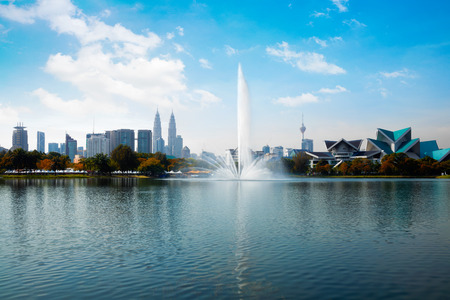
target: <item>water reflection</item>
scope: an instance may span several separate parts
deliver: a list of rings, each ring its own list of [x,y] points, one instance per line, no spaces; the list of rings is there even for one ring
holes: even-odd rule
[[[78,297],[117,298],[161,297],[170,298],[216,297],[326,298],[333,294],[337,299],[356,295],[360,298],[421,295],[426,297],[431,289],[439,296],[449,293],[450,245],[450,182],[433,180],[318,180],[247,182],[227,181],[146,180],[130,178],[105,179],[5,180],[0,182],[0,298],[8,298],[17,293],[25,297],[42,294],[52,298],[63,297],[67,291],[76,291]]]

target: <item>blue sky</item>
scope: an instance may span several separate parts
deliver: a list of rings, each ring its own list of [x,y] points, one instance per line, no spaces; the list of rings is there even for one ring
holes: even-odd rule
[[[304,137],[314,139],[315,151],[325,150],[323,140],[374,138],[377,127],[394,130],[412,126],[413,137],[424,141],[436,138],[441,148],[450,147],[450,32],[449,3],[445,1],[359,1],[353,0],[291,1],[98,1],[41,0],[37,1],[0,1],[0,146],[10,148],[13,128],[18,121],[28,127],[30,149],[36,148],[36,131],[46,131],[46,142],[63,142],[66,131],[85,147],[85,133],[93,131],[94,123],[96,132],[121,128],[152,129],[156,108],[160,110],[164,138],[172,108],[176,117],[178,132],[194,153],[204,150],[220,153],[237,145],[236,130],[236,98],[237,66],[240,61],[249,86],[252,102],[252,145],[255,150],[265,145],[299,148],[301,119],[303,112],[307,129]]]

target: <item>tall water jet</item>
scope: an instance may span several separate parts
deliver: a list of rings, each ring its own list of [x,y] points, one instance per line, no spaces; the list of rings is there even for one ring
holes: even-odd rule
[[[250,99],[248,87],[243,74],[242,69],[240,63],[238,66],[237,101],[237,124],[238,146],[238,174],[240,178],[245,169],[251,165],[252,160],[252,156],[250,148]]]
[[[250,130],[251,126],[250,99],[248,87],[242,71],[241,65],[239,63],[238,70],[237,97],[237,124],[238,150],[237,166],[230,152],[227,152],[225,157],[220,157],[216,160],[210,161],[211,165],[215,166],[214,177],[221,179],[255,180],[272,179],[272,174],[265,166],[265,162],[262,158],[254,160],[250,145],[251,134]]]

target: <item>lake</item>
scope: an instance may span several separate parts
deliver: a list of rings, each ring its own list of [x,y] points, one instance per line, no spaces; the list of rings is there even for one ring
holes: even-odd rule
[[[450,296],[450,179],[339,179],[303,178],[292,180],[266,181],[157,180],[145,179],[0,179],[0,299],[95,298],[99,299],[144,298],[277,298],[316,299],[320,298],[371,299],[391,298],[442,299]]]

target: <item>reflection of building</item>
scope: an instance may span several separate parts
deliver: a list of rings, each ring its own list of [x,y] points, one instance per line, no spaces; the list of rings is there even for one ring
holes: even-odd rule
[[[71,135],[66,134],[65,151],[65,155],[68,155],[71,161],[73,162],[74,159],[77,154],[77,141],[71,137],[69,136]]]
[[[18,123],[16,127],[14,127],[15,130],[13,131],[12,142],[12,146],[11,150],[15,150],[16,149],[21,148],[26,151],[28,151],[28,139],[27,130],[24,129],[27,128],[23,126],[23,123]]]
[[[38,152],[45,153],[45,133],[43,132],[37,131],[37,150]]]
[[[150,130],[138,130],[138,153],[152,153],[152,131]]]
[[[93,134],[87,134],[86,139],[86,157],[92,157],[96,155],[97,154],[102,153],[108,155],[110,154],[110,141],[106,136],[106,134],[97,134],[91,133]]]

